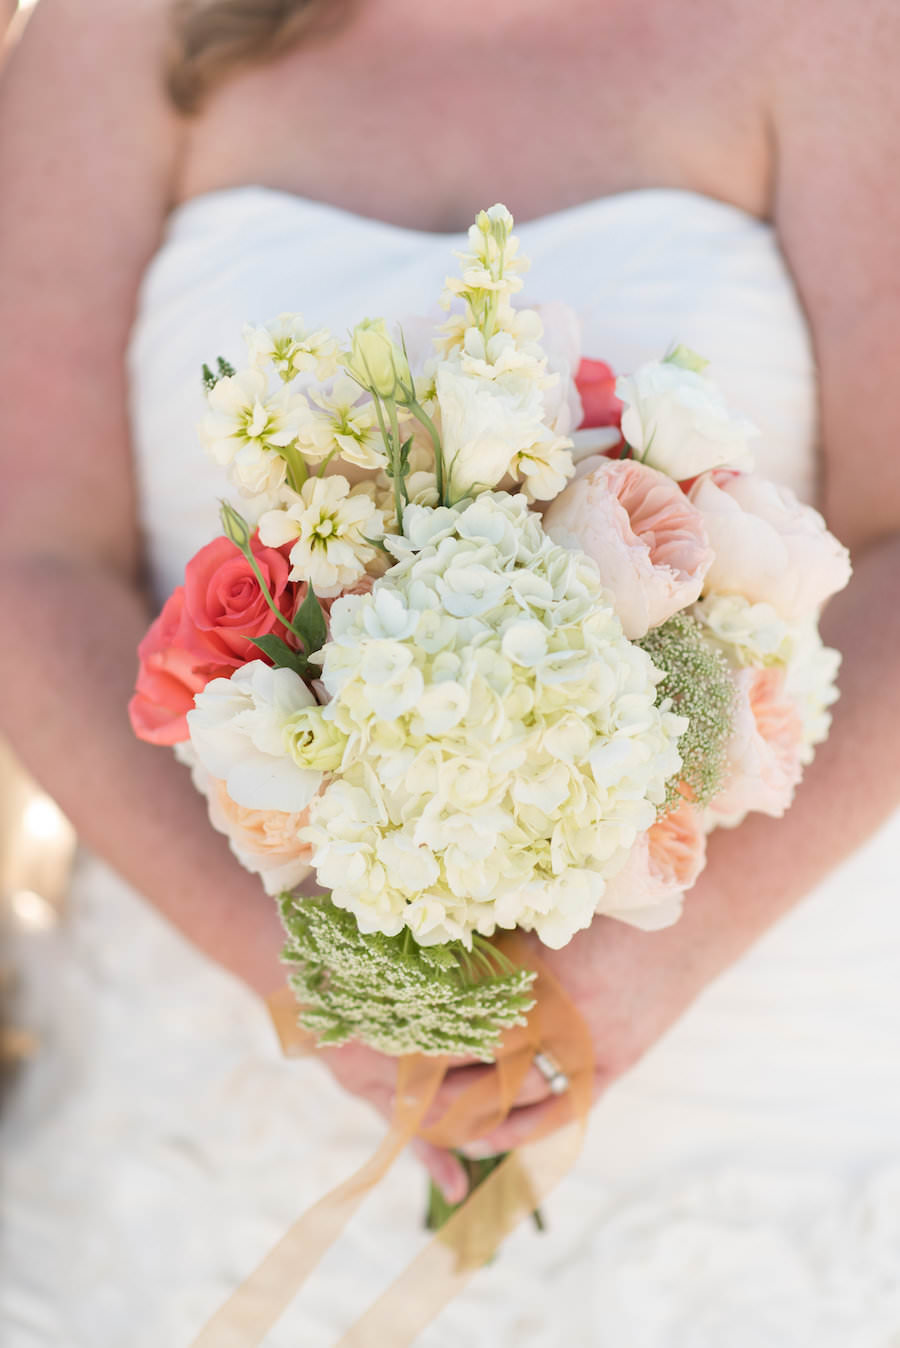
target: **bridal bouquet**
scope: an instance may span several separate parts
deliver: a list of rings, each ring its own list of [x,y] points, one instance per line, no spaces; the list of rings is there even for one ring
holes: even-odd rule
[[[504,206],[480,213],[441,300],[446,317],[391,332],[383,318],[359,322],[345,345],[291,313],[246,331],[247,368],[204,369],[208,407],[200,435],[237,493],[220,511],[224,533],[199,550],[142,643],[131,721],[140,738],[175,748],[208,800],[211,822],[280,904],[302,1022],[325,1044],[358,1038],[389,1054],[466,1054],[490,1062],[504,1031],[529,1015],[534,974],[511,963],[495,938],[517,928],[558,949],[601,913],[650,930],[674,922],[703,865],[706,835],[755,811],[781,816],[828,725],[839,657],[818,636],[820,606],[849,580],[849,557],[814,510],[752,471],[750,424],[730,412],[699,356],[682,346],[618,379],[602,361],[580,359],[578,320],[560,304],[538,311],[514,305],[526,266]],[[306,897],[296,888],[311,873],[321,893]]]

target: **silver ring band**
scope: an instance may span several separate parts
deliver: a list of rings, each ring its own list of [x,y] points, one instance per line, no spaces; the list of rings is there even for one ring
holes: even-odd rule
[[[533,1061],[534,1065],[547,1082],[551,1094],[556,1095],[562,1094],[571,1086],[567,1075],[548,1053],[540,1051],[535,1054]]]

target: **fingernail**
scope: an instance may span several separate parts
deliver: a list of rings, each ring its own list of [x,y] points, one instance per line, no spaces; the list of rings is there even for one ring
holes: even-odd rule
[[[469,1159],[474,1160],[485,1160],[497,1154],[490,1144],[480,1141],[476,1141],[467,1144],[459,1148],[460,1152]]]

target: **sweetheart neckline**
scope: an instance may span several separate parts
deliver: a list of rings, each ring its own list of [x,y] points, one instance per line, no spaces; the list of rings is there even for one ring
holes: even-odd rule
[[[169,229],[196,211],[255,196],[271,199],[299,210],[315,211],[354,226],[441,244],[466,238],[466,229],[454,231],[437,231],[406,226],[353,211],[329,202],[260,184],[247,184],[206,191],[177,204],[168,216]],[[659,187],[631,189],[598,197],[515,223],[519,233],[537,231],[601,208],[610,209],[643,199],[649,201],[663,198],[693,203],[740,219],[763,230],[772,230],[772,224],[739,206],[691,189]]]

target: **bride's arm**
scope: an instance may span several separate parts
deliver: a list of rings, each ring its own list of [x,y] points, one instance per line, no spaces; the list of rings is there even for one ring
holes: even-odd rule
[[[838,0],[815,1],[791,11],[798,24],[775,53],[777,94],[772,112],[776,176],[774,210],[776,226],[811,324],[820,378],[823,469],[821,504],[830,526],[852,549],[855,572],[849,588],[833,600],[822,620],[823,636],[844,653],[832,733],[808,770],[793,807],[781,821],[755,814],[734,831],[719,830],[710,841],[708,867],[690,894],[680,923],[662,932],[646,933],[600,918],[561,952],[541,951],[578,1003],[595,1036],[598,1092],[639,1059],[711,981],[867,839],[900,803],[900,115],[900,92],[893,61],[900,39],[900,15],[893,3],[868,3],[851,11]],[[518,1109],[488,1143],[489,1151],[510,1148],[536,1126],[543,1103]],[[522,1101],[539,1099],[547,1090],[533,1072]],[[852,925],[854,893],[847,891],[847,922]]]
[[[125,709],[136,672],[135,648],[150,618],[139,584],[138,537],[127,425],[124,356],[139,278],[162,233],[178,135],[161,87],[163,24],[168,0],[42,0],[0,85],[0,569],[2,731],[73,820],[83,840],[105,856],[197,944],[262,993],[279,985],[279,924],[258,880],[241,869],[206,820],[204,806],[175,760],[133,739]]]

